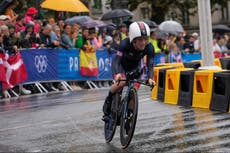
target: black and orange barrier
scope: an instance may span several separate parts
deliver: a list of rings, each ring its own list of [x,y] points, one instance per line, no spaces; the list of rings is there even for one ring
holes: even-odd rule
[[[180,73],[183,71],[194,70],[191,68],[185,68],[181,69],[171,69],[166,71],[166,78],[165,82],[166,80],[165,87],[165,95],[164,102],[170,104],[177,104],[178,102],[179,89],[180,79]]]
[[[152,91],[151,98],[155,100],[157,100],[158,96],[157,98],[158,93],[159,79],[159,70],[165,68],[174,68],[172,66],[164,65],[159,66],[159,65],[156,67],[154,67],[154,75],[153,79],[156,83],[156,84]]]
[[[223,57],[225,58],[221,58],[219,59],[221,64],[222,69],[230,70],[230,57]]]
[[[211,100],[212,92],[213,76],[214,72],[217,72],[221,70],[198,70],[200,71],[195,71],[194,77],[194,81],[193,94],[192,107],[205,108],[210,108],[210,104]]]
[[[181,71],[180,76],[180,81],[179,92],[178,105],[188,107],[192,106],[193,91],[194,77],[195,70],[189,70],[187,71]]]
[[[198,69],[201,65],[201,61],[193,61],[191,62],[187,62],[183,63],[184,67],[187,68],[191,68]]]
[[[159,71],[158,87],[157,98],[158,100],[163,102],[164,101],[165,89],[166,75],[166,71],[170,69],[174,69],[174,67],[170,67],[166,68],[161,68]]]
[[[230,93],[230,71],[224,71],[222,72],[218,72],[214,73],[213,86],[212,96],[210,109],[212,110],[216,110],[220,111],[227,112],[229,111]]]

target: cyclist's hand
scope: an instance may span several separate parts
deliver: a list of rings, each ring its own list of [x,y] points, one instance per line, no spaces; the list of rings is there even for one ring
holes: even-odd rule
[[[150,79],[149,78],[148,82],[151,88],[152,91],[153,88],[156,84],[154,80]]]
[[[115,75],[114,79],[117,81],[120,79],[123,79],[123,75],[120,73],[119,73]]]

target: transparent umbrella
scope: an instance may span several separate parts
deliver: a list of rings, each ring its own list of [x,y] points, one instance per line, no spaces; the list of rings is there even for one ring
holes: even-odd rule
[[[177,34],[181,32],[184,32],[184,30],[181,24],[175,21],[171,20],[167,21],[162,22],[159,26],[159,29],[163,32],[175,34]]]
[[[81,25],[88,28],[97,27],[103,27],[108,25],[104,22],[100,20],[93,20],[91,21],[85,22]]]
[[[65,20],[65,23],[74,24],[72,23],[77,23],[84,24],[84,23],[93,21],[93,19],[91,17],[87,16],[74,16]]]

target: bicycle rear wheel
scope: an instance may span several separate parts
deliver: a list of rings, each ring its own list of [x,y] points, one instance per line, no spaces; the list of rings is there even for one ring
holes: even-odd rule
[[[121,118],[120,125],[120,139],[123,150],[124,149],[128,147],[132,139],[135,129],[138,112],[138,99],[137,92],[135,88],[134,88],[130,90],[129,96],[126,105],[125,102],[122,108]]]
[[[116,129],[117,122],[118,116],[117,118],[118,114],[118,103],[120,100],[120,94],[118,93],[113,96],[113,99],[111,107],[111,115],[110,113],[109,117],[107,121],[105,121],[104,129],[104,133],[105,139],[107,143],[111,142],[115,133]]]

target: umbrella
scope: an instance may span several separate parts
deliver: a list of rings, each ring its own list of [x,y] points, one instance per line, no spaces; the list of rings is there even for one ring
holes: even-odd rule
[[[45,0],[41,5],[42,9],[43,8],[49,9],[57,11],[74,12],[89,12],[89,9],[79,0]]]
[[[146,19],[142,19],[144,20],[140,20],[146,23],[150,28],[157,28],[158,26],[154,21]]]
[[[88,28],[97,27],[103,27],[108,25],[104,22],[99,20],[93,20],[91,21],[85,22],[81,25],[86,27]]]
[[[230,32],[230,28],[226,25],[218,24],[220,25],[214,25],[212,28],[213,32],[216,32],[221,34],[225,33]]]
[[[0,14],[5,12],[2,12],[14,1],[12,0],[3,0],[0,4]]]
[[[77,23],[84,24],[82,23],[93,21],[93,19],[91,17],[87,16],[75,16],[70,18],[69,18],[65,20],[65,23],[74,24],[72,23]]]
[[[162,22],[159,26],[159,29],[164,32],[175,34],[182,32],[184,32],[184,30],[181,24],[175,21],[171,20],[167,21]]]
[[[107,20],[119,18],[124,17],[128,17],[133,16],[133,13],[126,9],[116,9],[111,11],[107,13],[106,13],[102,16],[101,20]]]

